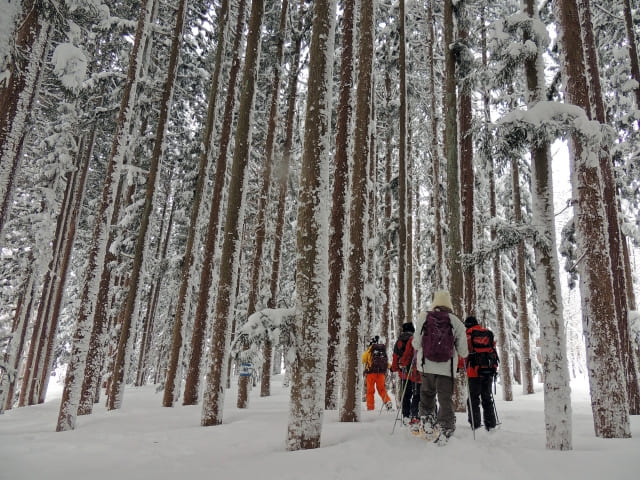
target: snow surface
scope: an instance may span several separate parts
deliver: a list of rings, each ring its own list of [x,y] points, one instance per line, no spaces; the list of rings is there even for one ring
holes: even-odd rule
[[[0,480],[64,480],[87,478],[92,480],[201,478],[281,480],[349,480],[395,478],[429,478],[513,480],[566,479],[595,480],[634,479],[640,470],[640,415],[631,418],[633,439],[601,439],[594,436],[587,380],[581,379],[572,382],[573,451],[551,451],[545,449],[544,415],[542,385],[536,383],[536,394],[525,396],[514,387],[514,402],[503,402],[499,384],[495,398],[501,426],[495,432],[477,431],[475,441],[463,413],[457,413],[458,428],[447,446],[439,447],[412,436],[399,423],[392,434],[396,412],[381,412],[378,397],[374,413],[364,410],[360,423],[339,423],[336,410],[325,412],[320,449],[291,452],[285,450],[289,389],[283,387],[283,375],[272,378],[272,397],[259,397],[259,387],[252,390],[250,408],[241,410],[235,407],[235,384],[226,396],[225,414],[222,426],[200,427],[201,406],[163,408],[161,393],[156,393],[154,386],[128,387],[122,409],[107,411],[103,405],[96,405],[93,415],[78,417],[77,430],[57,433],[55,427],[62,388],[53,378],[47,401],[42,405],[13,409],[0,417]]]

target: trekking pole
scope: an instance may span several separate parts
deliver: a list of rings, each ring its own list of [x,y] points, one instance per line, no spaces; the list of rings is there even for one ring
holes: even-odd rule
[[[498,410],[496,407],[496,403],[492,393],[491,398],[491,403],[493,403],[493,413],[495,413],[496,417],[496,425],[500,425],[501,424],[500,419],[498,416]],[[496,380],[496,376],[497,378],[498,374],[493,375],[493,385],[495,391]]]
[[[475,422],[471,400],[469,378],[466,378],[467,394],[467,407],[469,411],[474,442],[476,440],[475,429]],[[467,365],[466,360],[463,360],[465,377],[467,376]]]
[[[397,423],[400,415],[401,415],[404,396],[406,392],[408,385],[413,366],[413,364],[412,363],[407,374],[407,378],[404,382],[404,384],[401,388],[400,407],[396,416],[391,434],[393,435]]]

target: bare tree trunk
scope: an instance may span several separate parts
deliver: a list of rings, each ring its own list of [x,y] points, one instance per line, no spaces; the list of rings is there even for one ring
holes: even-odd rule
[[[0,239],[3,239],[3,231],[8,218],[20,154],[26,133],[26,124],[35,96],[42,67],[45,61],[52,26],[42,13],[35,0],[25,0],[21,8],[25,14],[20,20],[15,32],[15,45],[8,68],[9,76],[8,81],[0,82]]]
[[[530,354],[529,317],[528,315],[527,300],[526,271],[525,266],[525,245],[524,240],[521,240],[516,247],[516,261],[517,281],[518,295],[517,293],[518,322],[520,326],[520,345],[522,361],[523,393],[528,394],[534,393],[531,359]],[[522,219],[520,185],[520,179],[518,162],[515,158],[512,162],[512,177],[514,208],[514,220],[517,225],[521,225]]]
[[[16,306],[13,325],[10,342],[4,357],[4,363],[6,370],[1,372],[0,385],[0,414],[12,408],[15,386],[23,353],[30,316],[34,300],[35,292],[35,276],[31,264],[26,274],[26,281],[23,287],[23,291]]]
[[[292,49],[294,53],[289,73],[287,89],[288,93],[287,108],[285,116],[285,136],[281,159],[276,173],[276,177],[279,189],[275,231],[275,237],[273,255],[273,265],[271,270],[270,289],[270,297],[267,304],[269,308],[277,308],[277,296],[282,252],[282,241],[286,208],[286,201],[288,186],[289,166],[292,150],[294,127],[294,119],[297,93],[298,73],[298,65],[300,61],[300,52],[302,40],[303,4],[304,0],[300,0],[298,27],[294,37],[294,44]]]
[[[463,274],[461,261],[462,251],[460,204],[460,197],[457,116],[456,80],[455,69],[455,55],[451,47],[455,37],[455,31],[452,0],[444,0],[444,36],[445,78],[444,93],[445,137],[444,146],[447,163],[447,213],[449,230],[448,243],[449,290],[455,312],[463,312]],[[437,224],[435,228],[441,228]]]
[[[156,262],[159,266],[156,278],[149,295],[149,299],[146,316],[143,327],[143,336],[141,342],[137,371],[136,386],[140,386],[146,383],[147,370],[149,351],[151,344],[155,318],[162,282],[167,269],[167,254],[169,242],[172,233],[173,219],[177,202],[174,201],[171,206],[166,231],[163,242],[158,242],[158,247],[155,257]],[[164,221],[168,199],[163,209],[162,220],[159,230],[161,236],[164,231]]]
[[[113,202],[112,197],[113,183],[123,159],[123,132],[129,132],[129,124],[135,101],[135,88],[144,30],[151,12],[152,0],[148,0],[141,6],[134,42],[131,53],[127,77],[123,90],[119,113],[108,162],[101,196],[96,214],[92,239],[87,265],[87,271],[81,295],[80,308],[73,338],[73,345],[63,392],[56,430],[63,431],[75,429],[77,413],[87,358],[86,354],[92,325],[90,313],[94,308],[97,287],[102,274],[103,260],[106,252],[106,241],[110,225],[110,212]]]
[[[220,216],[227,166],[228,147],[231,139],[237,77],[241,66],[240,49],[244,20],[245,0],[241,0],[237,11],[236,33],[233,45],[233,58],[230,70],[223,120],[219,143],[215,177],[209,212],[209,216],[200,275],[200,284],[197,301],[191,343],[191,353],[187,369],[183,405],[193,405],[198,402],[202,356],[206,330],[209,305],[209,296],[213,279],[213,262],[218,240],[217,236],[220,222]]]
[[[555,246],[556,242],[553,199],[553,185],[551,163],[551,153],[548,144],[540,144],[533,148],[532,181],[532,209],[533,213],[532,224],[537,226],[539,238],[547,239],[545,243],[539,242],[535,243],[536,261],[536,282],[539,298],[538,306],[541,338],[540,360],[543,370],[546,436],[546,448],[554,450],[572,450],[572,435],[570,383],[566,351],[566,342],[558,262]]]
[[[393,128],[389,121],[385,133],[385,200],[384,213],[385,229],[389,227],[391,223],[392,207],[391,182],[392,174],[392,149],[391,144]],[[383,277],[383,289],[385,302],[382,307],[382,317],[387,319],[387,323],[391,323],[392,312],[391,309],[391,253],[392,245],[390,235],[385,235],[385,249],[383,269],[382,273]],[[387,112],[391,111],[391,80],[388,70],[385,75],[385,90],[386,94],[385,103],[385,108]]]
[[[336,410],[338,399],[339,339],[343,300],[341,296],[344,271],[344,244],[346,213],[345,202],[349,170],[348,163],[349,129],[351,114],[351,92],[353,84],[353,39],[354,17],[354,0],[345,0],[343,7],[342,28],[341,37],[342,41],[341,56],[340,87],[336,131],[336,151],[334,159],[334,176],[332,192],[332,206],[330,224],[329,251],[333,253],[329,257],[328,320],[328,346],[325,394],[325,409]]]
[[[435,265],[434,289],[443,289],[444,283],[443,268],[445,264],[443,248],[442,231],[441,205],[440,190],[440,158],[438,136],[438,131],[439,127],[438,123],[435,76],[435,64],[434,49],[436,40],[435,33],[433,10],[433,5],[435,0],[430,0],[428,8],[427,24],[429,25],[430,33],[429,37],[428,52],[429,89],[431,113],[430,119],[431,127],[431,148],[432,170],[433,175],[431,196],[434,214],[435,250],[436,254]]]
[[[182,268],[180,289],[179,289],[172,335],[172,340],[165,382],[162,405],[166,407],[172,407],[177,397],[177,372],[183,344],[182,330],[184,323],[185,310],[187,303],[187,291],[191,279],[194,256],[194,247],[202,198],[204,191],[205,182],[211,148],[217,105],[218,87],[227,28],[229,11],[229,0],[222,0],[218,15],[218,37],[214,68],[208,100],[207,118],[203,138],[203,144],[204,148],[199,161],[197,182],[194,195]]]
[[[367,183],[367,215],[368,221],[366,226],[367,232],[365,237],[367,252],[365,287],[366,307],[366,316],[368,324],[373,324],[375,319],[376,311],[375,280],[377,277],[377,269],[376,252],[374,248],[370,247],[372,240],[376,238],[377,212],[376,192],[374,187],[377,183],[376,173],[377,169],[375,142],[376,119],[375,104],[374,81],[372,78],[372,85],[370,90],[371,100],[369,137]],[[383,317],[381,320],[381,331],[385,338],[390,339],[391,337],[389,317]]]
[[[625,271],[625,277],[627,298],[627,302],[630,310],[636,310],[636,303],[634,291],[632,271],[630,260],[629,250],[626,237],[621,231],[623,255]]]
[[[255,234],[255,246],[253,254],[247,310],[247,318],[256,311],[257,296],[260,284],[260,273],[263,260],[263,253],[266,229],[265,220],[267,205],[270,195],[274,142],[277,123],[277,117],[280,82],[288,8],[288,0],[282,0],[279,24],[279,36],[276,49],[276,55],[273,65],[273,74],[271,88],[271,100],[265,146],[265,155],[262,176],[262,185],[258,203],[258,210]],[[270,388],[271,342],[266,342],[264,346],[264,363],[261,374],[261,388],[260,397],[270,396]],[[249,377],[240,377],[238,388],[237,408],[244,408],[248,407],[248,385]]]
[[[634,89],[637,108],[640,109],[640,68],[636,37],[634,32],[632,15],[631,10],[631,4],[630,0],[623,0],[623,6],[625,26],[629,48],[629,52],[631,68],[631,76],[637,83]]]
[[[458,114],[460,134],[460,169],[462,216],[462,239],[464,255],[472,255],[474,250],[474,179],[473,162],[472,107],[471,103],[472,87],[463,73],[470,67],[465,62],[463,53],[459,62],[457,80],[459,87],[459,110]],[[464,315],[476,315],[477,303],[475,283],[475,265],[465,265],[463,271]],[[468,21],[465,17],[458,20],[459,39],[464,48],[467,49],[468,37]],[[459,11],[466,10],[465,1],[457,3]],[[462,411],[466,410],[466,402],[463,402]],[[483,25],[480,30],[485,30]]]
[[[365,233],[367,229],[364,220],[367,215],[367,196],[369,148],[372,80],[373,16],[371,4],[367,7],[362,4],[359,46],[358,50],[359,68],[354,138],[353,166],[351,174],[351,188],[349,238],[350,249],[348,258],[347,297],[347,317],[345,327],[346,346],[344,364],[346,382],[340,409],[340,422],[355,422],[360,420],[360,402],[358,396],[361,379],[360,344],[362,325],[368,325],[365,321],[365,306],[363,295],[365,288],[367,248],[368,242]]]
[[[314,10],[310,56],[304,142],[298,201],[296,281],[296,309],[294,331],[296,342],[295,359],[292,366],[292,379],[286,449],[292,450],[319,448],[323,420],[327,354],[327,298],[328,234],[327,188],[329,180],[328,161],[328,139],[330,132],[331,110],[331,84],[333,65],[336,4],[335,0],[316,0],[313,6]],[[363,12],[367,10],[365,1]],[[367,112],[365,123],[369,119]]]
[[[77,227],[83,201],[90,158],[92,153],[95,135],[95,124],[89,135],[85,149],[82,148],[82,141],[78,153],[78,168],[71,177],[72,193],[68,206],[69,211],[64,222],[63,232],[64,236],[61,254],[53,296],[53,305],[49,315],[48,323],[50,324],[46,346],[44,350],[41,370],[38,403],[44,403],[48,387],[53,360],[53,349],[57,332],[64,291]]]
[[[397,281],[397,321],[400,326],[407,320],[408,303],[407,260],[408,256],[407,247],[407,171],[406,164],[407,160],[406,149],[407,136],[406,127],[406,117],[407,113],[406,100],[406,61],[404,0],[399,0],[399,74],[400,80],[399,84],[400,94],[398,156],[398,232]]]
[[[616,188],[613,167],[613,162],[608,145],[604,145],[600,150],[599,157],[603,188],[602,194],[608,223],[608,243],[613,273],[613,298],[618,324],[621,348],[619,352],[627,383],[627,398],[629,405],[629,413],[633,415],[640,414],[640,387],[635,366],[636,361],[634,350],[632,346],[629,322],[629,310],[627,301],[625,271],[623,260],[622,239],[619,218],[618,201],[616,197]],[[582,26],[584,33],[585,54],[588,66],[587,73],[590,85],[589,91],[592,110],[590,117],[603,124],[607,123],[601,85],[595,41],[593,33],[589,3],[584,0],[580,0],[579,5],[581,9]]]
[[[110,392],[108,406],[109,410],[121,408],[122,403],[126,374],[130,354],[133,348],[133,337],[131,333],[133,316],[139,297],[139,282],[145,250],[147,246],[147,233],[153,206],[156,187],[156,180],[161,156],[164,150],[164,140],[175,82],[186,7],[186,0],[180,0],[176,14],[176,22],[174,28],[170,50],[169,65],[161,102],[158,123],[155,134],[155,141],[146,183],[145,200],[135,247],[132,268],[130,273],[129,288],[124,309],[116,358],[114,366],[113,387]]]
[[[105,253],[103,263],[93,315],[92,325],[82,386],[80,402],[78,408],[78,415],[87,415],[92,413],[93,405],[98,402],[97,394],[100,390],[100,382],[102,375],[102,369],[107,350],[109,326],[113,323],[110,318],[109,311],[113,310],[113,300],[115,296],[112,292],[110,301],[110,288],[112,284],[112,275],[110,265],[118,260],[116,256],[110,249],[115,240],[116,228],[110,228],[107,234]],[[110,225],[117,225],[124,199],[123,198],[124,178],[120,177],[116,191]],[[118,286],[118,280],[114,279],[113,284]]]
[[[226,365],[229,351],[230,335],[228,328],[233,313],[231,308],[235,298],[234,288],[240,254],[240,230],[243,224],[245,188],[251,134],[251,121],[260,46],[260,32],[264,8],[264,0],[254,0],[252,3],[246,45],[245,62],[241,87],[241,98],[239,107],[231,176],[229,187],[227,210],[219,275],[219,279],[214,320],[214,330],[212,339],[207,384],[205,390],[201,420],[201,425],[206,426],[221,424],[224,404],[224,385],[226,381]]]
[[[587,339],[587,365],[589,373],[595,432],[597,436],[608,438],[626,438],[630,436],[629,416],[624,371],[618,353],[621,347],[616,316],[612,315],[611,300],[614,296],[610,255],[606,240],[607,226],[601,183],[601,169],[596,157],[597,153],[575,132],[570,138],[569,145],[575,215],[576,237],[580,259],[577,263],[580,279],[584,333]],[[588,68],[583,55],[582,32],[576,0],[567,0],[553,4],[559,24],[559,40],[564,55],[561,67],[566,90],[567,102],[581,107],[589,112],[589,88],[586,75]]]

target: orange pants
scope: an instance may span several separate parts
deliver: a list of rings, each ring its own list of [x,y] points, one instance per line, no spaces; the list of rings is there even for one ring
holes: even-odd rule
[[[385,373],[368,373],[366,376],[366,386],[367,384],[366,398],[367,410],[374,410],[375,404],[374,394],[376,389],[382,400],[385,405],[390,399],[385,387]]]

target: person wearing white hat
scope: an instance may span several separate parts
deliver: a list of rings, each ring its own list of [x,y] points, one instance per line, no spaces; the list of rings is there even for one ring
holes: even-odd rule
[[[455,430],[455,413],[453,399],[455,378],[453,361],[457,362],[458,355],[464,358],[468,357],[468,349],[465,325],[454,313],[449,291],[439,290],[434,293],[432,305],[429,311],[420,313],[416,325],[416,333],[413,338],[413,346],[417,353],[417,368],[421,375],[422,381],[420,395],[421,430],[425,437],[439,443],[445,443]],[[439,407],[436,410],[436,399]]]

